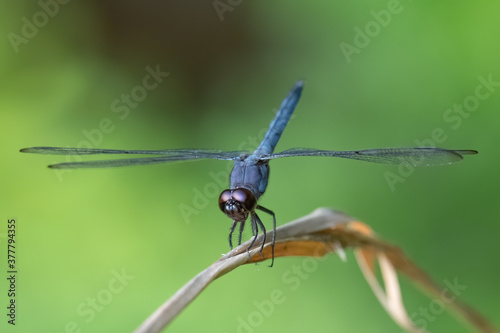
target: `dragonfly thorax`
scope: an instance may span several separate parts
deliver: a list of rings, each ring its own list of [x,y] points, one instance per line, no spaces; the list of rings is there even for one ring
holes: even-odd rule
[[[219,209],[223,212],[229,217],[235,221],[242,222],[246,220],[250,212],[254,211],[257,205],[257,202],[254,195],[250,190],[243,188],[236,189],[230,189],[224,190],[221,194],[219,198]]]

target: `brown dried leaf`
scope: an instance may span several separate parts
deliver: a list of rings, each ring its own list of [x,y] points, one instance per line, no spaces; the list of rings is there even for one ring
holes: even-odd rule
[[[408,259],[400,249],[379,239],[367,225],[352,219],[345,214],[327,209],[319,208],[311,214],[277,228],[275,251],[275,258],[290,256],[304,256],[319,257],[336,251],[343,258],[343,249],[351,247],[355,249],[355,254],[359,265],[367,281],[382,305],[397,324],[408,331],[422,333],[426,331],[416,327],[408,315],[404,306],[397,276],[398,272],[402,273],[435,296],[442,297],[439,286],[423,271]],[[258,253],[264,235],[259,235],[254,247],[247,252],[250,240],[229,252],[191,280],[150,316],[135,332],[159,332],[165,327],[211,282],[241,265],[271,259],[271,232],[268,232],[262,255]],[[482,332],[497,332],[495,328],[483,317],[473,309],[456,300],[448,299],[460,317]],[[375,268],[378,263],[383,279],[383,287],[376,277]]]

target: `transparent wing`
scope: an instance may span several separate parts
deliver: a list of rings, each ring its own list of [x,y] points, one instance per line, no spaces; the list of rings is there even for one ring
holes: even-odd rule
[[[468,155],[477,154],[478,152],[474,150],[451,150],[439,148],[425,147],[416,147],[412,148],[394,148],[372,149],[353,151],[334,151],[300,148],[291,149],[278,153],[260,157],[263,160],[267,160],[284,157],[305,156],[332,157],[336,157],[359,160],[368,162],[399,165],[400,164],[416,166],[428,166],[445,165],[457,162],[463,159],[463,155]]]
[[[20,149],[20,152],[27,153],[54,155],[86,155],[109,154],[135,154],[158,155],[176,155],[187,154],[210,153],[214,153],[240,154],[244,154],[249,152],[238,151],[232,152],[224,152],[220,150],[210,149],[176,149],[154,150],[127,150],[111,149],[89,148],[77,148],[55,147],[33,147]]]
[[[238,158],[242,155],[248,155],[248,152],[238,151],[234,151],[226,152],[218,150],[198,149],[183,149],[161,150],[123,150],[109,149],[87,148],[42,147],[23,148],[19,151],[26,153],[46,154],[55,155],[85,155],[108,154],[136,154],[163,155],[154,157],[105,160],[71,162],[49,165],[49,168],[65,169],[70,168],[93,168],[116,167],[139,165],[148,165],[190,160],[203,159],[231,160]]]

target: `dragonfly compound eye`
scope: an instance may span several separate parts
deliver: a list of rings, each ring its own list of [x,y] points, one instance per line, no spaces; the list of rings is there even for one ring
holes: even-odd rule
[[[252,192],[247,189],[243,188],[235,189],[232,193],[232,198],[236,201],[242,204],[244,208],[248,211],[254,211],[256,207],[256,202],[257,204],[255,197],[252,193]]]
[[[225,212],[225,205],[227,201],[231,199],[231,190],[227,189],[222,192],[219,198],[219,207],[222,212]]]

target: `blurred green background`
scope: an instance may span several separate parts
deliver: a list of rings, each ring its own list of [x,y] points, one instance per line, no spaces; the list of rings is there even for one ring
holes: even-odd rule
[[[216,161],[110,169],[83,170],[61,173],[45,168],[47,164],[66,161],[66,156],[21,155],[18,149],[31,146],[74,146],[90,144],[94,147],[125,149],[206,148],[230,149],[254,149],[256,139],[267,127],[281,101],[297,79],[307,80],[302,98],[277,148],[305,147],[342,150],[427,144],[436,129],[441,129],[439,147],[480,150],[480,154],[452,166],[419,169],[390,188],[386,179],[387,171],[397,175],[398,168],[346,160],[304,158],[273,160],[270,184],[261,204],[275,211],[280,225],[322,206],[339,209],[367,223],[383,238],[399,246],[440,284],[456,281],[464,287],[457,298],[473,306],[500,327],[499,194],[500,85],[481,86],[480,77],[500,83],[498,61],[499,3],[491,1],[440,3],[417,1],[354,3],[350,1],[222,1],[72,1],[67,3],[18,1],[3,3],[0,18],[2,22],[0,111],[1,115],[1,233],[4,238],[8,217],[18,219],[18,319],[15,329],[6,324],[7,282],[2,278],[2,329],[19,332],[66,332],[73,325],[82,332],[124,332],[131,331],[188,280],[228,250],[227,233],[231,221],[218,210],[217,197],[224,186],[214,181],[210,173],[226,178],[231,162]],[[278,259],[271,270],[265,264],[245,266],[215,282],[170,325],[171,332],[303,332],[308,330],[346,332],[400,332],[368,288],[350,250],[346,264],[333,255],[301,278],[292,269],[304,265],[304,258]],[[401,280],[409,314],[432,332],[468,331],[405,280]],[[136,103],[115,113],[123,95],[139,94],[149,66],[170,74]],[[258,310],[276,289],[286,299],[271,310]],[[465,103],[468,109],[460,113],[448,110]],[[124,272],[130,277],[119,283],[115,276]],[[181,211],[190,207],[192,214],[187,217]]]

